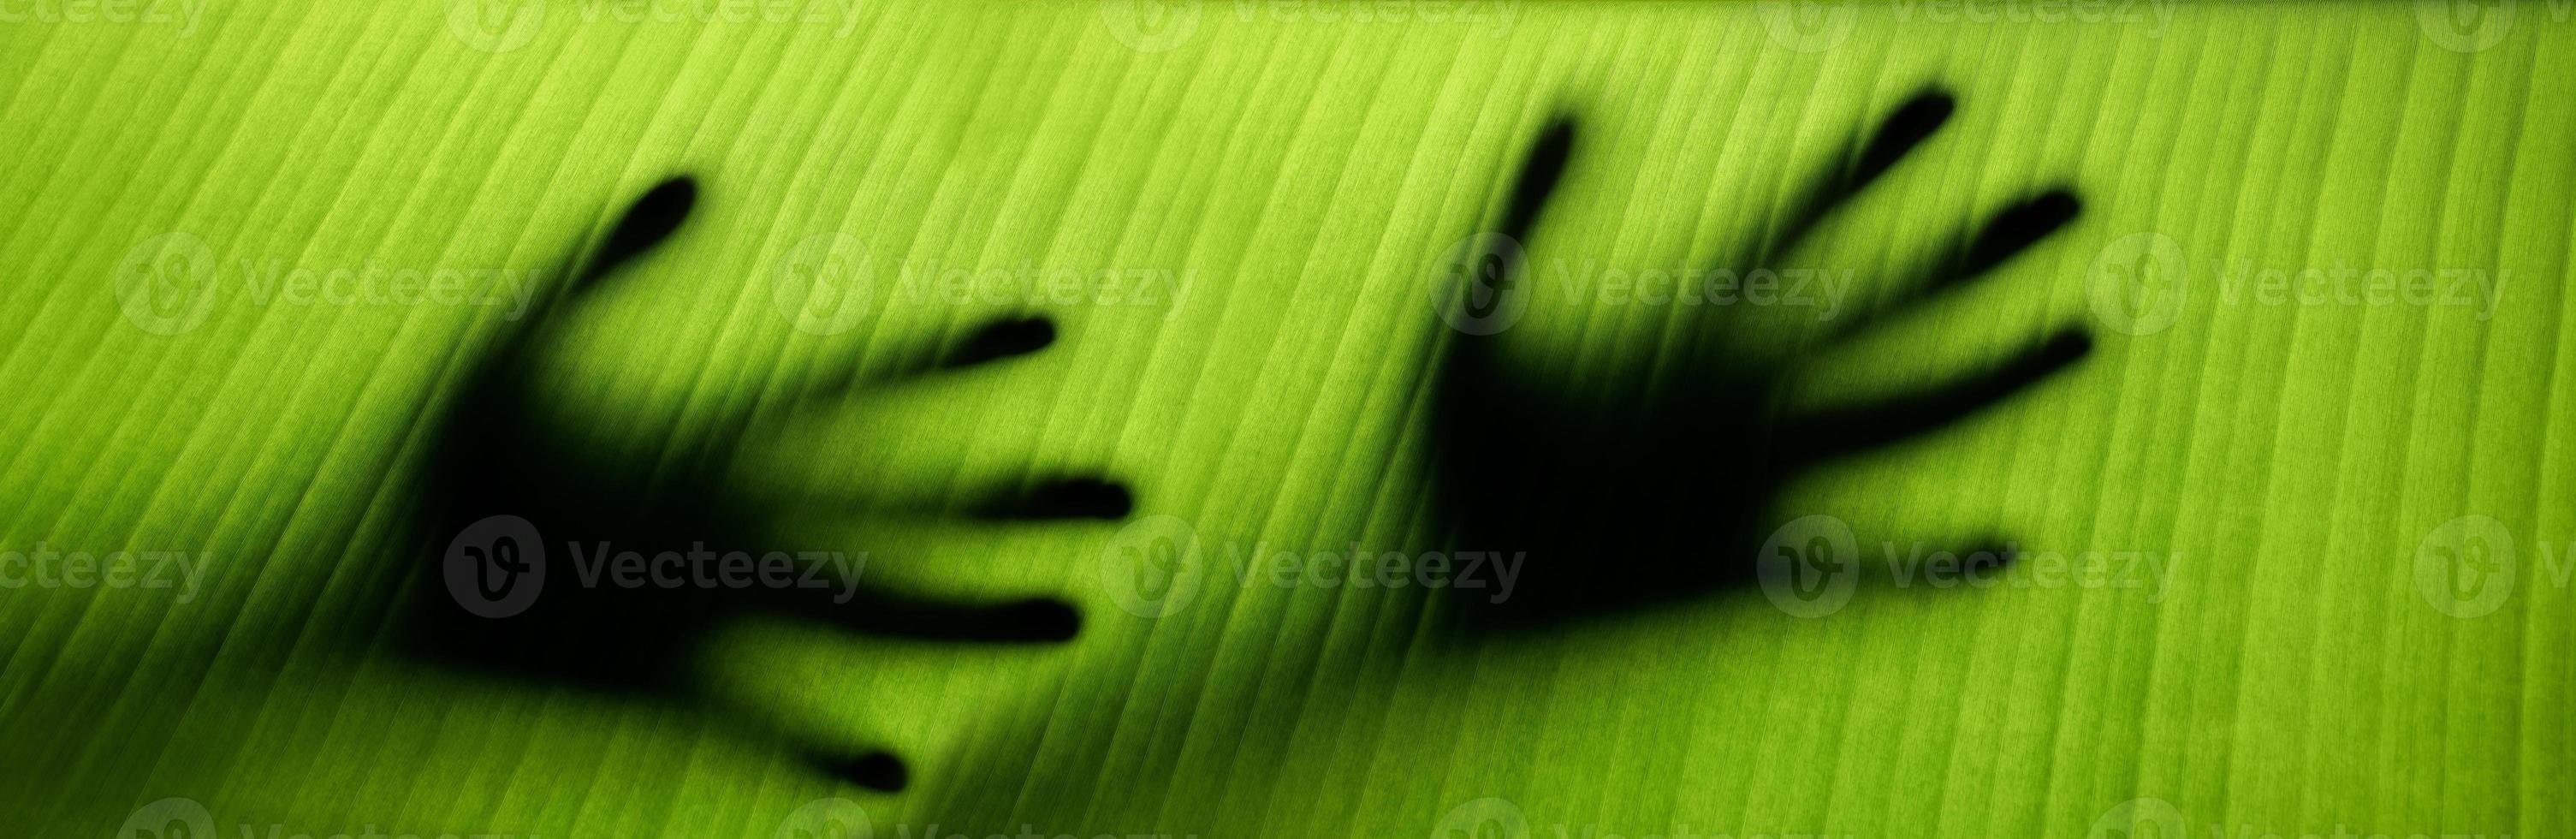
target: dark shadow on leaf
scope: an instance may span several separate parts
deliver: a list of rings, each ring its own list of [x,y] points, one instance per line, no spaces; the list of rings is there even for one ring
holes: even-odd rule
[[[1837,409],[1792,410],[1784,397],[1799,368],[1790,353],[1721,355],[1693,350],[1669,386],[1615,395],[1615,404],[1582,398],[1507,359],[1500,348],[1507,334],[1448,333],[1438,351],[1431,413],[1434,501],[1453,550],[1520,558],[1508,596],[1494,602],[1503,582],[1495,575],[1455,589],[1462,616],[1476,626],[1503,628],[1549,626],[1707,596],[1758,580],[1764,548],[1775,498],[1789,481],[1820,466],[1932,434],[1991,410],[2082,360],[2092,347],[2086,332],[2069,327],[1960,378]],[[1774,263],[1843,205],[1929,141],[1956,109],[1952,95],[1929,90],[1900,105],[1865,141],[1852,144],[1792,202],[1752,268]],[[1452,304],[1472,319],[1479,301],[1513,292],[1550,195],[1575,164],[1576,126],[1563,118],[1546,126],[1532,143],[1494,228],[1513,246],[1467,257],[1479,270],[1462,283]],[[2052,190],[2008,208],[1924,272],[1914,285],[1888,291],[1889,313],[1919,306],[1992,271],[2072,221],[2081,207],[2070,191]],[[1714,307],[1693,329],[1724,334],[1741,314]],[[1828,346],[1868,328],[1829,332]]]
[[[547,355],[562,351],[556,327],[611,279],[682,229],[700,195],[696,182],[682,177],[653,187],[616,221],[567,287],[540,305],[474,362],[461,389],[433,420],[426,490],[417,520],[431,551],[402,606],[399,640],[405,652],[441,665],[530,684],[569,686],[697,706],[728,717],[742,717],[692,680],[688,662],[720,624],[753,614],[782,615],[870,635],[953,642],[1052,644],[1077,634],[1081,615],[1061,599],[954,603],[888,594],[847,578],[850,567],[817,558],[812,545],[791,544],[772,524],[779,518],[724,491],[721,457],[698,457],[686,468],[593,452],[578,429],[597,412],[582,393],[554,389],[545,376]],[[1124,487],[1096,476],[1044,482],[1026,491],[994,491],[985,507],[956,514],[1008,520],[1116,519],[1133,507]],[[755,736],[798,750],[818,769],[874,789],[900,789],[908,774],[901,760],[880,750],[798,745],[789,733],[729,718]],[[945,354],[947,362],[909,376],[1004,362],[1039,352],[1054,342],[1055,326],[1047,320],[1018,317],[981,329]],[[602,559],[627,553],[684,558],[674,586],[653,575],[630,589]],[[698,451],[730,451],[729,439],[683,442]],[[738,416],[713,427],[737,431],[751,426]]]

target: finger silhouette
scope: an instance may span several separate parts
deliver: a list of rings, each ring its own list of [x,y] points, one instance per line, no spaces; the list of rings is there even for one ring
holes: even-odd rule
[[[1077,636],[1081,622],[1079,610],[1065,601],[1049,598],[1027,598],[988,602],[945,599],[923,595],[898,595],[863,587],[853,590],[819,587],[774,590],[774,612],[797,616],[858,635],[929,641],[995,643],[1063,642]]]
[[[1525,243],[1533,226],[1561,180],[1572,150],[1574,127],[1570,118],[1558,117],[1549,123],[1527,154],[1522,168],[1513,185],[1499,232],[1516,241]]]
[[[1057,338],[1056,328],[1050,320],[1039,317],[997,320],[980,328],[948,353],[943,365],[949,367],[967,367],[1033,353],[1050,346]]]
[[[2087,332],[2070,328],[2018,353],[1993,368],[1924,390],[1878,399],[1858,406],[1817,412],[1800,418],[1783,431],[1782,443],[1794,462],[1813,462],[1851,455],[1924,435],[1964,419],[2022,391],[2063,370],[2089,354],[2093,344]]]
[[[1457,267],[1466,271],[1466,276],[1449,305],[1471,317],[1481,317],[1517,284],[1531,233],[1563,175],[1572,148],[1574,124],[1566,118],[1556,118],[1546,126],[1528,152],[1510,190],[1494,237],[1479,237],[1474,241],[1481,251],[1460,255],[1465,260]],[[1482,336],[1470,335],[1465,352],[1484,354]]]
[[[1832,212],[1875,181],[1944,126],[1955,110],[1955,97],[1943,90],[1931,89],[1912,96],[1885,118],[1853,160],[1846,164],[1842,154],[1822,173],[1812,178],[1802,197],[1785,217],[1781,229],[1752,265],[1770,265],[1796,247]]]
[[[840,364],[835,372],[813,376],[804,390],[808,397],[838,398],[862,387],[895,384],[937,373],[974,368],[1040,352],[1058,340],[1058,330],[1053,321],[1042,316],[1000,318],[980,326],[965,337],[927,357],[918,357],[864,373],[854,364]]]
[[[713,416],[655,451],[618,455],[584,436],[588,406],[538,373],[559,342],[528,340],[560,324],[547,307],[504,335],[474,364],[458,397],[438,415],[418,515],[431,543],[445,547],[404,613],[403,648],[423,659],[517,679],[647,696],[724,712],[723,686],[703,683],[690,663],[722,624],[749,614],[778,614],[865,635],[949,642],[1018,643],[1065,641],[1080,631],[1080,612],[1059,599],[966,600],[892,591],[858,582],[865,555],[790,553],[781,511],[729,480],[729,461],[746,431],[760,431],[758,398],[713,406]],[[678,176],[655,185],[626,207],[557,297],[584,294],[675,236],[700,198],[696,180]],[[1134,508],[1127,488],[1101,477],[1051,478],[987,500],[981,510],[940,512],[967,521],[1116,520]],[[983,325],[907,374],[970,368],[1037,353],[1056,341],[1056,325],[1041,317],[1013,317]],[[900,789],[906,766],[889,753],[801,749],[818,769],[874,789]],[[531,578],[532,596],[499,611],[454,586],[470,577],[490,599]],[[621,555],[648,559],[650,586],[600,569]],[[794,734],[746,725],[746,736],[794,748]],[[783,399],[794,404],[814,394],[790,392]]]
[[[854,756],[823,752],[809,754],[808,761],[819,771],[825,774],[843,778],[863,787],[884,792],[899,792],[908,785],[909,770],[905,763],[893,754],[881,751],[870,751]]]
[[[586,291],[598,280],[660,244],[679,228],[695,207],[699,191],[695,180],[688,177],[676,177],[659,183],[634,202],[613,227],[575,283],[575,291]]]
[[[1797,365],[1792,356],[1760,346],[1722,346],[1719,337],[1761,330],[1691,330],[1677,337],[1684,346],[1653,363],[1681,365],[1669,376],[1608,373],[1609,393],[1559,385],[1510,369],[1494,356],[1487,332],[1451,321],[1464,333],[1442,340],[1427,412],[1435,508],[1453,549],[1521,559],[1517,590],[1501,597],[1460,585],[1460,618],[1493,629],[1540,627],[1677,600],[1751,581],[1767,512],[1784,485],[1824,461],[1931,433],[1972,416],[2065,370],[2090,351],[2090,337],[2073,329],[1954,381],[1827,411],[1789,411]],[[1910,97],[1816,175],[1756,242],[1756,268],[1798,246],[1823,221],[1934,137],[1957,109],[1951,94],[1934,88]],[[1917,305],[1988,273],[2070,223],[2081,208],[2071,191],[2053,190],[2006,208],[1919,273],[1918,283],[1892,291],[1891,310]],[[1523,244],[1571,162],[1573,121],[1559,118],[1540,134],[1505,194],[1499,231]],[[1526,251],[1502,248],[1477,279],[1508,283]]]
[[[2081,201],[2065,189],[2054,189],[2010,206],[1996,213],[1974,237],[1960,237],[1967,242],[1937,263],[1934,270],[1912,282],[1889,290],[1886,300],[1856,314],[1847,316],[1829,331],[1836,339],[1852,337],[1908,310],[1922,307],[1945,295],[1967,287],[2073,221],[2081,212]]]
[[[992,493],[986,500],[972,506],[973,513],[982,518],[1000,520],[1120,519],[1132,512],[1134,505],[1132,494],[1124,485],[1097,477],[1075,477],[1047,481],[1029,490]]]
[[[1552,118],[1529,148],[1510,186],[1495,237],[1477,237],[1474,242],[1482,251],[1461,255],[1466,276],[1446,305],[1470,318],[1480,318],[1517,284],[1532,231],[1562,178],[1572,151],[1575,129],[1570,118]],[[1515,401],[1502,392],[1509,384],[1495,367],[1493,335],[1453,334],[1440,350],[1442,387],[1453,403],[1481,405],[1476,411],[1499,409]]]

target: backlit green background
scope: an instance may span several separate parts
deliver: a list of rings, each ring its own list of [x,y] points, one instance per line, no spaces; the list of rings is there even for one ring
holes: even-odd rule
[[[549,3],[496,30],[445,4],[216,0],[0,24],[0,548],[203,553],[196,590],[0,588],[0,813],[14,835],[107,836],[148,803],[179,796],[206,808],[220,833],[771,836],[814,800],[849,798],[881,835],[1425,836],[1507,808],[1535,835],[2103,836],[2155,820],[2193,832],[2563,835],[2576,830],[2568,546],[2576,543],[2576,342],[2561,333],[2576,157],[2576,27],[2564,4],[2512,3],[2452,26],[2446,4],[2088,5],[2042,19],[2029,4],[1850,6],[1582,3],[1274,5],[871,0],[782,19],[704,20],[716,6]],[[1773,516],[1834,515],[1866,549],[2002,531],[2029,549],[2151,555],[2166,569],[2152,587],[1933,589],[1867,574],[1848,605],[1820,619],[1788,615],[1755,590],[1543,637],[1462,637],[1422,592],[1214,583],[1154,621],[1118,609],[1102,570],[1119,525],[868,527],[868,505],[957,496],[992,477],[1102,468],[1134,483],[1141,516],[1173,515],[1218,550],[1427,549],[1421,397],[1439,323],[1427,289],[1434,261],[1479,227],[1526,143],[1553,113],[1581,121],[1577,162],[1531,249],[1542,283],[1510,341],[1535,372],[1571,380],[1637,360],[1706,312],[1568,296],[1546,267],[1720,265],[1850,135],[1930,83],[1958,92],[1959,116],[1797,257],[1883,284],[2006,201],[2061,184],[2085,197],[2086,215],[1973,290],[1811,366],[1803,397],[1844,399],[1969,368],[2057,325],[2092,325],[2098,352],[2075,371],[1958,428],[1796,485]],[[717,715],[428,672],[382,650],[390,605],[420,547],[401,531],[429,410],[506,320],[493,308],[258,300],[240,267],[552,270],[644,187],[683,172],[705,185],[690,225],[579,324],[582,351],[559,360],[585,426],[644,454],[713,420],[708,406],[845,363],[889,364],[998,313],[1049,311],[1065,340],[1014,365],[872,393],[744,447],[807,546],[869,552],[869,579],[924,592],[1072,597],[1088,623],[1068,647],[980,648],[851,639],[811,626],[740,625],[701,666],[735,706],[816,742],[895,748],[915,769],[909,791],[871,794],[822,776]],[[1194,283],[1177,304],[954,302],[899,292],[902,268],[931,265],[1145,272]],[[2477,271],[2504,282],[2494,306],[2267,301],[2221,282],[2233,268]],[[839,233],[861,242],[879,281],[856,329],[799,332],[773,292],[798,243]],[[174,232],[204,243],[219,273],[203,321],[169,335],[143,329],[117,284]],[[2094,279],[2168,240],[2187,261],[2175,319],[2159,331],[2097,311]],[[2461,602],[2417,574],[2470,532],[2512,572]]]

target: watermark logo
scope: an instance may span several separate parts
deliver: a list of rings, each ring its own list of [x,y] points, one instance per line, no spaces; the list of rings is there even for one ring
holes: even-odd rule
[[[1511,276],[1511,267],[1520,263],[1524,254],[1518,241],[1498,233],[1484,233],[1459,240],[1430,267],[1428,288],[1431,304],[1451,328],[1470,335],[1492,335],[1510,328],[1526,311],[1529,295],[1519,278]]]
[[[950,263],[936,258],[878,261],[860,237],[832,231],[803,238],[778,257],[768,279],[773,307],[800,332],[829,336],[855,328],[871,310],[918,305],[1045,307],[1089,306],[1135,310],[1160,310],[1165,321],[1178,317],[1197,288],[1198,269],[1142,266],[1047,264],[1024,258],[1015,264]]]
[[[183,231],[153,236],[129,250],[116,269],[112,281],[121,311],[131,324],[155,335],[175,335],[189,332],[201,325],[210,313],[217,294],[219,275],[215,253],[202,239]]]
[[[1838,317],[1847,296],[1856,283],[1857,269],[1846,267],[1799,267],[1759,268],[1740,272],[1732,269],[1679,266],[1631,267],[1601,264],[1589,258],[1577,263],[1559,258],[1528,275],[1550,277],[1549,288],[1568,306],[1727,307],[1807,309],[1817,323],[1829,322]]]
[[[850,37],[862,20],[861,9],[870,0],[448,0],[448,25],[452,35],[473,49],[494,54],[511,53],[530,44],[551,19],[569,28],[603,24],[662,24],[701,27],[749,25],[791,25],[830,29],[834,39]]]
[[[2179,553],[2085,548],[2076,550],[2024,549],[2015,542],[1969,552],[1942,550],[1919,540],[1902,544],[1893,540],[1877,542],[1878,557],[1863,556],[1856,534],[1846,521],[1826,513],[1795,518],[1774,531],[1754,559],[1757,576],[1766,597],[1784,613],[1801,618],[1821,618],[1839,611],[1849,603],[1861,578],[1878,569],[1886,573],[1885,585],[1893,588],[2134,591],[2150,604],[2163,603]]]
[[[2187,301],[2210,291],[2215,305],[2225,307],[2378,308],[2399,306],[2462,312],[2482,323],[2496,317],[2515,271],[2505,266],[2415,264],[2359,264],[2344,258],[2307,264],[2263,264],[2248,258],[2205,259],[2195,263],[2177,240],[2153,231],[2132,234],[2113,241],[2098,254],[2087,272],[2087,301],[2094,316],[2112,330],[2132,335],[2150,335],[2173,326]]]
[[[444,564],[444,579],[453,598],[467,611],[485,618],[505,618],[521,613],[534,603],[546,581],[545,549],[535,526],[524,518],[506,514],[487,517],[466,527],[449,545]]]
[[[1220,573],[1241,591],[1261,587],[1283,590],[1406,589],[1456,590],[1483,596],[1490,603],[1501,604],[1512,594],[1527,552],[1473,550],[1431,551],[1383,549],[1355,542],[1312,549],[1288,549],[1265,541],[1204,540],[1189,522],[1167,514],[1131,521],[1104,548],[1099,566],[1104,588],[1121,609],[1146,620],[1168,617],[1191,605]]]
[[[2432,528],[2416,545],[2412,561],[2403,569],[2419,595],[2432,609],[2455,619],[2477,619],[2498,611],[2521,590],[2565,591],[2576,582],[2576,539],[2563,540],[2532,532],[2519,533],[2506,523],[2481,513],[2454,517]]]
[[[1796,519],[1777,529],[1763,545],[1757,561],[1758,578],[1766,597],[1779,609],[1796,617],[1815,618],[1835,613],[1850,601],[1860,572],[1860,555],[1855,534],[1846,522],[1829,514],[1813,514]]]
[[[49,590],[175,590],[175,603],[191,603],[200,587],[200,579],[211,558],[209,554],[178,551],[61,551],[44,542],[37,542],[30,551],[0,551],[0,589],[35,588]]]
[[[129,249],[115,270],[112,284],[122,313],[132,325],[152,334],[170,336],[190,332],[205,323],[218,299],[229,293],[253,306],[335,307],[344,309],[374,307],[477,307],[498,310],[508,320],[526,314],[545,273],[534,269],[388,265],[372,259],[344,265],[294,265],[282,259],[240,255],[222,260],[204,240],[187,232],[169,232],[149,238]]]
[[[2488,516],[2472,514],[2454,518],[2436,527],[2418,543],[2413,565],[2413,577],[2418,592],[2431,607],[2454,618],[2473,618],[2492,613],[2506,601],[2515,586],[2517,566],[2513,533],[2501,522]]]
[[[2159,798],[2143,797],[2117,803],[2097,817],[2086,834],[2086,839],[2183,839],[2190,836],[2223,837],[2230,839],[2437,839],[2514,839],[2512,832],[2499,835],[2445,828],[2393,830],[2375,829],[2371,826],[2337,822],[2329,827],[2321,823],[2289,827],[2242,822],[2230,823],[2193,819],[2173,803]]]
[[[1518,14],[1519,0],[1375,0],[1359,3],[1309,2],[1305,0],[1232,0],[1233,14],[1239,23],[1338,25],[1387,25],[1464,26],[1478,28],[1494,38],[1508,34]]]
[[[448,0],[447,23],[452,34],[472,49],[495,54],[513,52],[531,43],[543,27],[545,15],[544,0]]]
[[[1507,35],[1517,17],[1519,0],[1370,0],[1356,3],[1312,2],[1305,0],[1232,0],[1231,4],[1210,0],[1098,0],[1098,18],[1116,40],[1139,53],[1165,53],[1188,43],[1202,27],[1204,11],[1215,6],[1239,23],[1324,26],[1408,25],[1469,27],[1495,37]]]
[[[1156,832],[1120,832],[1093,829],[1075,830],[1048,829],[1031,823],[1021,823],[1014,829],[985,829],[968,832],[936,823],[896,823],[881,829],[858,803],[845,798],[826,798],[805,803],[783,820],[772,834],[772,839],[872,839],[881,835],[901,839],[1196,839],[1196,834],[1175,835]]]
[[[1107,267],[1042,264],[1025,258],[1015,265],[969,265],[948,263],[935,259],[903,261],[887,300],[908,305],[918,304],[1053,307],[1085,306],[1163,309],[1164,319],[1176,318],[1196,289],[1197,268]]]
[[[801,806],[784,819],[773,834],[773,839],[872,839],[873,825],[868,814],[857,802],[842,798],[827,798],[813,801]]]
[[[1856,839],[1855,835],[1815,829],[1748,829],[1741,832],[1702,832],[1688,823],[1666,824],[1635,831],[1624,826],[1594,822],[1588,823],[1534,821],[1520,806],[1505,798],[1487,797],[1470,800],[1452,808],[1433,826],[1429,839],[1532,839],[1539,836],[1560,839],[1758,839]]]
[[[1155,619],[1175,613],[1195,599],[1205,576],[1206,566],[1195,529],[1183,519],[1165,513],[1139,519],[1120,529],[1103,552],[1099,569],[1105,589],[1121,609],[1142,618]]]
[[[119,839],[212,839],[218,835],[214,819],[209,810],[197,801],[182,797],[171,797],[148,803],[131,814],[115,835]]]
[[[50,26],[71,25],[168,26],[179,39],[193,36],[206,9],[207,0],[0,0],[0,24],[11,25],[29,24]]]
[[[1529,821],[1524,811],[1510,800],[1496,797],[1487,797],[1468,801],[1453,808],[1440,819],[1430,835],[1430,839],[1527,839],[1531,835]]]
[[[2112,242],[2096,258],[2087,270],[2087,295],[2092,312],[2108,329],[2133,336],[2151,335],[2167,329],[2178,320],[2187,296],[2189,264],[2180,243],[2168,236],[2153,231],[2130,234]]]
[[[2008,23],[2012,24],[2118,26],[2146,26],[2145,37],[2159,38],[2168,30],[2178,4],[2175,0],[1897,0],[1891,8],[1896,22],[1901,25],[1918,19],[1935,24],[1969,23],[1978,24]]]
[[[151,802],[131,813],[114,835],[115,839],[218,839],[223,835],[212,813],[200,802],[186,797],[170,797]],[[464,839],[523,839],[519,835],[486,831],[462,831],[406,833],[388,833],[371,823],[350,830],[345,826],[319,830],[279,823],[257,824],[244,821],[229,825],[241,836],[275,839],[313,839],[318,836],[334,839]]]
[[[2429,40],[2444,49],[2464,53],[2480,52],[2499,44],[2514,24],[2516,0],[2415,0],[2414,9],[2419,25]]]
[[[2087,839],[2186,839],[2188,826],[2182,812],[2172,804],[2158,798],[2140,798],[2123,802],[2111,808],[2098,817],[2086,834]]]
[[[874,260],[868,249],[858,237],[840,231],[808,236],[794,245],[781,259],[771,277],[773,305],[800,331],[816,335],[835,335],[855,327],[871,306],[874,294]]]
[[[1100,18],[1113,37],[1133,50],[1144,53],[1167,52],[1187,42],[1197,31],[1202,11],[1198,3],[1187,0],[1101,0],[1098,10]]]
[[[573,577],[556,581],[585,590],[616,588],[631,590],[806,589],[832,592],[831,603],[846,603],[854,597],[868,556],[837,551],[761,551],[710,549],[704,541],[652,551],[621,549],[612,541],[566,539],[563,546]],[[441,570],[452,597],[470,613],[493,619],[512,617],[530,608],[548,581],[547,551],[536,524],[516,515],[490,516],[465,527],[450,544]]]
[[[1761,0],[1757,8],[1771,40],[1783,48],[1802,53],[1821,53],[1839,46],[1850,36],[1856,24],[1858,15],[1855,0]]]

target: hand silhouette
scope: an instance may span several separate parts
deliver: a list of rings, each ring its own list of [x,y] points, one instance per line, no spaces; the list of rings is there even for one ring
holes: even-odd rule
[[[697,201],[695,182],[676,178],[650,190],[616,223],[592,257],[483,357],[437,421],[421,518],[433,551],[432,578],[414,586],[405,641],[410,652],[476,672],[717,705],[706,685],[692,684],[684,668],[696,644],[721,622],[756,611],[798,616],[856,632],[938,640],[1048,642],[1072,638],[1080,623],[1073,607],[1053,598],[996,603],[943,603],[888,595],[857,585],[854,566],[792,551],[776,516],[728,477],[732,441],[763,430],[747,405],[729,406],[710,433],[670,443],[680,457],[624,457],[592,451],[574,430],[586,420],[577,394],[548,387],[543,361],[560,347],[566,309],[593,304],[604,281],[677,231]],[[1118,519],[1132,507],[1125,488],[1096,477],[1039,480],[1031,490],[999,491],[960,514],[999,519]],[[998,362],[1044,349],[1056,336],[1048,320],[1010,319],[988,325],[906,377]],[[903,762],[878,750],[852,754],[800,748],[819,767],[872,788],[899,789],[907,776]],[[642,582],[630,587],[599,565],[630,551]],[[842,380],[799,391],[839,399]],[[783,740],[786,733],[755,727],[755,734]]]
[[[2073,219],[2079,208],[2072,194],[2052,190],[2005,209],[1877,310],[1796,338],[1754,346],[1748,306],[1711,306],[1704,323],[1684,330],[1669,385],[1634,388],[1609,400],[1584,400],[1542,382],[1503,359],[1495,315],[1509,295],[1520,294],[1522,249],[1570,159],[1575,133],[1571,121],[1559,119],[1533,145],[1491,235],[1475,238],[1450,266],[1462,275],[1442,313],[1457,329],[1440,348],[1432,404],[1434,495],[1459,548],[1525,554],[1516,587],[1504,603],[1490,603],[1483,588],[1462,599],[1497,626],[1547,623],[1702,594],[1753,578],[1768,505],[1787,481],[1823,463],[1922,435],[1981,411],[2065,368],[2088,353],[2091,339],[2080,329],[2068,328],[1966,378],[1835,410],[1794,410],[1783,396],[1797,375],[1797,351],[1845,340],[1870,328],[1878,316],[1913,306],[1978,278]],[[1771,266],[1828,215],[1935,133],[1953,111],[1952,97],[1936,91],[1916,96],[1893,113],[1863,145],[1848,147],[1775,225],[1750,266]]]

